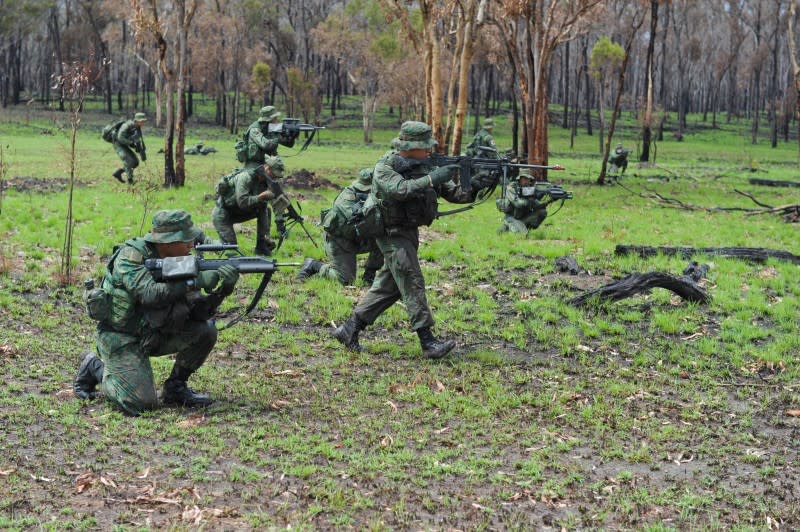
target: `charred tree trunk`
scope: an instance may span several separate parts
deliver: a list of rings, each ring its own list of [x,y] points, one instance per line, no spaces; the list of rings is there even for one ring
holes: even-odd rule
[[[745,260],[755,262],[764,262],[769,258],[784,260],[800,265],[800,257],[789,252],[781,250],[773,250],[762,248],[730,247],[708,248],[674,247],[657,247],[629,245],[616,245],[615,251],[616,255],[636,254],[643,258],[660,254],[670,256],[678,255],[687,259],[700,254],[720,256]]]

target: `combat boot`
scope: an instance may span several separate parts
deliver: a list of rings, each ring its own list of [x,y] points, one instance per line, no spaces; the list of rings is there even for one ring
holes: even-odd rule
[[[455,342],[451,340],[441,341],[434,336],[429,327],[424,327],[417,330],[418,337],[419,337],[424,357],[431,359],[438,359],[443,357],[451,351],[455,346]]]
[[[93,352],[86,352],[78,369],[78,373],[74,381],[73,388],[75,396],[84,399],[94,399],[96,396],[96,386],[103,380],[104,363]]]
[[[359,333],[366,328],[367,324],[354,314],[349,317],[347,321],[335,329],[332,335],[346,347],[357,352],[361,352],[362,349],[359,343]]]
[[[304,262],[296,277],[298,281],[303,281],[312,276],[318,273],[323,265],[321,261],[310,258],[306,258]]]
[[[119,182],[124,184],[125,182],[122,176],[125,170],[123,168],[119,168],[112,174]]]
[[[164,404],[185,406],[190,407],[203,407],[211,405],[214,402],[209,395],[196,392],[187,386],[187,381],[192,372],[190,370],[174,365],[170,376],[165,382],[162,389],[162,395],[161,399]]]

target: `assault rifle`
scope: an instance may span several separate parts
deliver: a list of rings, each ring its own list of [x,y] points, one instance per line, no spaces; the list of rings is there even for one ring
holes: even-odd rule
[[[304,123],[300,123],[300,119],[296,118],[285,118],[279,123],[268,123],[268,131],[271,133],[276,133],[290,139],[295,139],[299,136],[300,132],[305,132],[307,137],[303,145],[300,150],[300,152],[304,151],[308,146],[318,130],[325,129],[325,126],[318,126]]]
[[[493,158],[487,157],[455,156],[449,156],[438,153],[432,153],[428,158],[416,159],[397,157],[400,159],[399,168],[394,169],[400,173],[420,165],[434,166],[439,167],[449,165],[459,165],[459,182],[463,189],[473,188],[477,189],[492,188],[496,186],[501,174],[505,179],[510,169],[529,168],[559,170],[564,170],[564,166],[556,165],[540,165],[516,163],[506,156]],[[473,170],[489,172],[490,176],[489,180],[484,179],[479,174],[475,187],[472,183]],[[493,149],[483,147],[484,151]]]
[[[520,195],[524,197],[532,197],[538,202],[545,206],[560,200],[573,199],[572,192],[564,190],[561,186],[552,184],[548,182],[536,182],[532,186],[524,187],[520,187]]]
[[[281,266],[299,266],[301,263],[279,263],[275,260],[257,256],[243,256],[239,250],[237,244],[199,244],[194,247],[198,255],[146,259],[144,265],[152,274],[156,281],[172,281],[183,280],[192,285],[200,271],[216,270],[225,265],[233,266],[240,274],[259,273],[263,274],[262,280],[251,301],[242,313],[217,329],[221,330],[230,327],[245,317],[254,309],[261,297],[274,272]],[[203,257],[203,252],[217,252],[238,253],[238,255],[229,256],[225,258],[207,259]]]
[[[264,172],[263,166],[259,166],[255,172],[264,178],[268,188],[273,193],[274,197],[272,204],[273,209],[276,215],[285,212],[290,221],[285,224],[277,245],[275,251],[279,249],[283,242],[289,234],[289,230],[295,225],[300,225],[304,232],[315,247],[319,247],[317,243],[304,224],[304,220],[299,211],[302,210],[299,203],[295,201],[297,208],[293,206],[291,201],[282,189],[279,183]]]

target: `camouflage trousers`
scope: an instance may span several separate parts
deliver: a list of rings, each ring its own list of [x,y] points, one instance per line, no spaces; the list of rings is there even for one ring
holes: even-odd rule
[[[256,248],[263,245],[271,245],[270,233],[271,219],[271,209],[265,204],[253,211],[247,212],[220,207],[217,203],[212,212],[212,222],[220,238],[223,243],[236,244],[238,243],[235,231],[233,227],[235,223],[242,223],[256,218]]]
[[[114,143],[114,147],[117,154],[121,160],[129,182],[133,180],[133,170],[139,166],[139,160],[138,158],[131,148],[118,143]]]
[[[350,285],[355,281],[357,268],[357,254],[369,253],[365,266],[365,270],[378,270],[384,265],[383,255],[375,240],[370,240],[367,246],[348,239],[335,237],[326,233],[324,245],[326,255],[329,262],[323,265],[319,272],[320,276],[338,281],[344,285]]]
[[[506,215],[499,231],[502,232],[523,233],[527,233],[529,229],[534,229],[538,228],[546,217],[547,213],[545,209],[541,209],[532,212],[532,213],[520,219],[514,217],[510,215]]]
[[[384,257],[384,266],[378,273],[370,289],[360,300],[353,311],[356,316],[367,324],[371,324],[387,309],[396,302],[402,299],[408,314],[412,330],[433,326],[434,320],[426,298],[424,279],[419,262],[418,253],[419,240],[418,229],[389,229],[386,236],[375,239]]]
[[[153,373],[149,357],[176,353],[175,365],[186,369],[188,373],[196,371],[205,361],[217,341],[217,330],[211,321],[203,321],[189,320],[180,332],[160,336],[160,340],[146,351],[142,346],[141,337],[113,331],[98,331],[97,340],[97,351],[104,363],[104,373],[101,386],[105,396],[128,414],[138,415],[146,410],[155,408],[158,403]]]

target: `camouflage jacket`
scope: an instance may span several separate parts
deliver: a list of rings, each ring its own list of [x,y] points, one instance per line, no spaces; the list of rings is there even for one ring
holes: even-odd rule
[[[418,165],[400,174],[394,169],[398,162],[398,155],[393,151],[389,151],[376,164],[373,175],[372,192],[381,208],[387,229],[394,227],[418,227],[422,225],[430,225],[437,215],[437,198],[441,197],[452,203],[471,203],[475,197],[475,192],[462,190],[456,183],[450,181],[435,187],[431,187],[428,175],[435,167],[424,165]]]
[[[256,173],[256,168],[250,168],[242,171],[231,178],[231,188],[224,197],[220,198],[220,206],[233,211],[243,213],[247,213],[254,212],[264,206],[266,202],[257,196],[269,188],[265,182],[260,181]]]
[[[352,186],[346,186],[336,198],[332,206],[324,215],[322,221],[322,226],[325,231],[332,236],[348,240],[355,242],[359,239],[357,235],[356,230],[352,222],[354,207],[364,202],[369,193],[357,190]]]
[[[119,127],[116,138],[116,143],[120,144],[123,146],[132,148],[141,154],[145,151],[145,147],[142,133],[140,128],[136,126],[135,122],[132,120],[128,120]]]
[[[249,126],[245,135],[248,143],[248,153],[247,162],[252,163],[263,163],[266,155],[277,155],[277,148],[278,144],[290,147],[294,146],[295,139],[286,137],[278,133],[268,132],[268,122],[256,121]],[[254,149],[249,147],[254,145]]]
[[[519,219],[523,219],[542,207],[540,203],[536,201],[532,195],[534,186],[522,187],[516,180],[507,185],[506,192],[506,205],[505,212],[515,218]],[[530,189],[530,195],[525,194]]]
[[[496,144],[490,132],[485,129],[480,129],[473,139],[471,143],[467,146],[466,153],[469,156],[486,157],[497,158],[496,152],[493,156],[489,153],[478,150],[477,147],[482,146],[491,148],[496,150]]]

